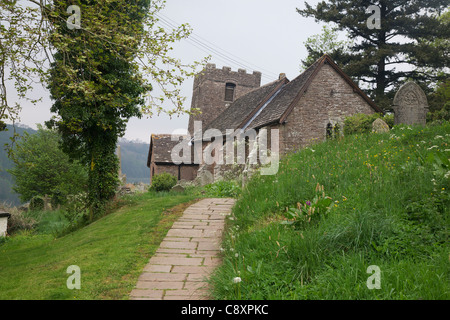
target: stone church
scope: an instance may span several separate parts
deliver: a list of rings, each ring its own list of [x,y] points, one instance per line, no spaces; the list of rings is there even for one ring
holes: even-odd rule
[[[277,129],[279,133],[279,152],[281,156],[316,142],[325,140],[331,133],[332,128],[343,127],[344,118],[357,113],[371,114],[384,112],[325,54],[310,67],[293,80],[288,79],[281,73],[278,80],[261,86],[261,72],[249,74],[241,68],[236,72],[227,67],[218,70],[214,64],[210,64],[195,78],[191,106],[192,110],[200,110],[199,114],[190,116],[188,130],[190,138],[194,133],[194,121],[202,121],[202,130],[215,129],[226,135],[227,130],[268,130]],[[151,178],[156,174],[167,172],[177,176],[179,180],[194,180],[199,170],[205,170],[205,164],[182,163],[176,165],[171,159],[171,150],[180,142],[172,140],[170,135],[152,135],[151,139],[147,165],[150,169]],[[206,167],[214,175],[220,166],[213,166]],[[202,142],[202,151],[209,142]]]

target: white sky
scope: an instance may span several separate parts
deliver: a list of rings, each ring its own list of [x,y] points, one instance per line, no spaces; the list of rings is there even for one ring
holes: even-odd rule
[[[322,24],[316,23],[313,18],[304,18],[296,12],[296,8],[304,8],[304,0],[168,0],[165,9],[161,12],[162,16],[178,23],[189,23],[193,29],[194,36],[210,46],[215,45],[215,49],[220,48],[235,60],[242,61],[254,69],[247,68],[247,72],[259,71],[263,73],[262,85],[276,78],[281,73],[285,73],[289,79],[295,78],[300,72],[301,60],[306,58],[307,52],[303,44],[308,37],[321,32]],[[177,129],[187,129],[188,121],[188,115],[171,119],[163,115],[150,118],[145,116],[141,119],[134,118],[129,121],[125,138],[131,140],[140,140],[148,143],[151,133],[171,133]],[[51,102],[46,91],[41,88],[36,88],[32,94],[33,97],[44,96],[44,101],[35,106],[21,101],[23,109],[20,115],[20,123],[36,128],[36,124],[46,122],[51,116],[50,110]],[[174,46],[173,56],[179,58],[185,63],[197,61],[210,54],[192,45],[192,41],[183,40]],[[213,56],[210,63],[215,63],[218,68],[229,66],[235,71],[243,67],[232,62],[228,62],[219,57]],[[186,103],[190,108],[193,80],[189,79],[182,86],[182,94],[187,98]],[[308,4],[315,5],[320,0],[307,0]],[[273,76],[268,78],[268,71]]]

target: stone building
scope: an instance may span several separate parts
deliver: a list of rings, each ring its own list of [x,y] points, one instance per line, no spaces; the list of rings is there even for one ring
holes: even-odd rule
[[[172,161],[171,151],[183,140],[184,136],[177,136],[178,140],[173,141],[171,134],[152,134],[150,144],[147,163],[147,166],[150,170],[150,184],[151,184],[153,176],[165,172],[167,172],[175,176],[179,180],[186,180],[190,181],[196,178],[199,165],[193,163],[195,162],[177,164]]]
[[[291,81],[281,74],[278,80],[259,87],[260,73],[248,75],[241,71],[233,74],[227,67],[219,72],[210,64],[205,73],[194,83],[194,92],[192,106],[202,109],[203,113],[199,116],[190,118],[189,127],[189,134],[193,132],[193,121],[199,119],[203,121],[203,132],[212,129],[217,129],[226,139],[227,131],[244,132],[251,130],[258,132],[262,129],[272,130],[277,129],[279,133],[279,154],[283,155],[316,142],[324,141],[334,128],[338,127],[342,128],[345,117],[358,113],[370,114],[382,111],[332,60],[329,56],[324,55],[300,75]],[[217,177],[219,172],[224,170],[225,166],[209,165],[202,163],[196,169],[200,172],[207,170]],[[233,80],[232,75],[242,75],[241,80]],[[235,84],[233,95],[227,90],[231,90],[231,83]],[[202,150],[211,142],[203,141]],[[159,151],[154,152],[164,152],[165,147]],[[223,71],[229,76],[222,76]]]

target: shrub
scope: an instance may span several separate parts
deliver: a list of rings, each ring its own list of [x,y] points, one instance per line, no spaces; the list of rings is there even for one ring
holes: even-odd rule
[[[12,208],[8,211],[11,215],[9,219],[8,218],[7,233],[10,235],[19,231],[26,230],[33,230],[35,227],[37,223],[33,218],[29,217],[25,217],[22,212],[15,208]]]
[[[427,122],[437,122],[441,123],[444,121],[450,121],[450,102],[447,102],[442,108],[442,109],[427,113]]]
[[[168,173],[164,173],[153,176],[152,180],[152,184],[150,188],[150,190],[157,191],[170,191],[171,188],[177,184],[177,178],[174,176]]]
[[[383,120],[388,124],[391,129],[394,124],[394,115],[392,114],[387,115],[383,116],[382,114],[376,114],[378,113],[369,115],[365,114],[356,114],[352,116],[345,118],[344,123],[344,134],[346,135],[366,133],[371,132],[372,128],[372,124],[377,118],[381,118]]]
[[[238,182],[232,181],[228,181],[222,180],[224,181],[219,181],[212,184],[207,185],[204,187],[205,193],[207,196],[212,197],[225,197],[238,198],[241,193],[241,189],[237,183]]]

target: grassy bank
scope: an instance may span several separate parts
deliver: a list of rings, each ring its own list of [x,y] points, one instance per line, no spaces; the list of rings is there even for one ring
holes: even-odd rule
[[[187,206],[195,197],[191,194],[158,194],[147,193],[127,198],[123,207],[85,227],[59,238],[51,234],[39,234],[23,233],[10,238],[0,244],[0,299],[126,299],[129,293],[135,285],[143,268],[155,251],[175,220],[179,217]],[[81,272],[81,290],[69,290],[65,284],[70,275],[65,272],[70,265],[79,265]]]
[[[224,263],[212,278],[215,298],[222,299],[450,299],[450,272],[448,232],[450,200],[448,191],[449,187],[450,127],[449,123],[439,126],[417,127],[398,126],[388,133],[355,135],[315,145],[284,158],[277,176],[255,176],[243,192],[228,223],[229,231],[224,242]],[[369,289],[367,282],[372,273],[366,270],[373,265],[378,266],[381,273],[380,289]]]

